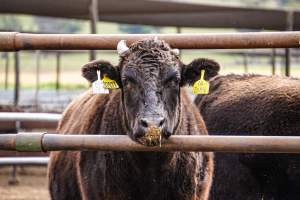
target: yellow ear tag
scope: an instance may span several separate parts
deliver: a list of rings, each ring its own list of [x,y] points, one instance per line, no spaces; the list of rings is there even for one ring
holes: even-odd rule
[[[101,71],[97,70],[97,80],[92,83],[92,90],[93,94],[109,94],[109,90],[108,90],[103,87],[104,85],[100,78],[100,72]]]
[[[104,84],[104,88],[107,89],[115,89],[119,88],[119,87],[115,80],[110,79],[107,74],[104,74],[104,76],[102,80],[103,84]]]
[[[209,92],[209,82],[204,80],[204,78],[205,70],[201,70],[201,78],[199,80],[194,83],[193,88],[193,93],[196,94],[208,94]]]

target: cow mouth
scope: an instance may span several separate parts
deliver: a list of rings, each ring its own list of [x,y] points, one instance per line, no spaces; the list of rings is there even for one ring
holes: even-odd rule
[[[159,128],[155,126],[150,126],[148,130],[143,137],[137,138],[137,141],[143,145],[148,146],[156,146],[160,145],[161,147],[162,137],[162,132],[161,128]]]

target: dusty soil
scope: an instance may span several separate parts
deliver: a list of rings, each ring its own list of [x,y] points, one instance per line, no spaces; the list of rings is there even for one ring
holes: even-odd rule
[[[17,178],[19,182],[17,185],[10,185],[9,182],[11,178],[12,167],[0,167],[0,200],[46,200],[50,199],[47,187],[47,181],[46,174],[47,170],[46,167],[17,167]]]

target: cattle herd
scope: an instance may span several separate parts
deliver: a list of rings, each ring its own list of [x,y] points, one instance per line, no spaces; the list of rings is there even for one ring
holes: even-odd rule
[[[257,135],[299,136],[300,132],[300,80],[295,78],[258,75],[218,75],[220,68],[219,64],[212,60],[199,58],[186,65],[180,61],[177,50],[172,48],[165,42],[156,38],[136,42],[127,47],[123,40],[118,44],[119,64],[115,66],[106,61],[100,60],[92,61],[82,67],[82,76],[92,83],[97,80],[97,71],[101,71],[101,78],[106,75],[117,83],[119,89],[110,90],[110,94],[94,94],[90,89],[72,101],[64,112],[57,131],[61,134],[104,134],[117,135],[126,134],[134,141],[144,145],[159,145],[173,135]],[[100,151],[63,151],[51,153],[48,174],[51,199],[59,199],[152,200],[262,200],[292,200],[300,199],[300,161],[298,155],[282,154],[239,154],[200,152],[122,152]],[[205,80],[210,80],[210,94],[199,95],[192,101],[185,88],[198,80],[203,70],[205,71]],[[155,128],[157,134],[150,138],[146,136]]]

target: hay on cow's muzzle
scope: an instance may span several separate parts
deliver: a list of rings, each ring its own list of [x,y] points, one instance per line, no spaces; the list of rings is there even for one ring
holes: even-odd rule
[[[148,130],[145,135],[142,139],[144,144],[147,146],[154,146],[161,145],[161,129],[155,126],[150,126]]]

